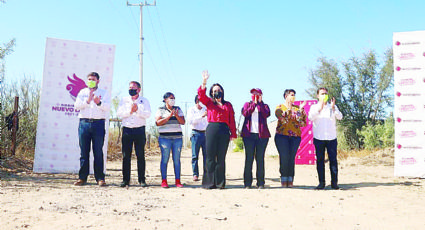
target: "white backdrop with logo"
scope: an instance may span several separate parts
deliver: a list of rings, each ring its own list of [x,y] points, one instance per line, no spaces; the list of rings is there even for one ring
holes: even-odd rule
[[[394,107],[395,129],[395,151],[394,172],[395,176],[421,177],[425,178],[425,81],[425,31],[415,31],[413,32],[401,32],[393,34],[394,74],[394,84],[395,96]]]
[[[110,95],[112,90],[113,67],[115,50],[114,45],[92,43],[51,38],[47,38],[45,53],[45,59],[37,129],[34,165],[33,172],[66,173],[77,173],[79,169],[79,161],[80,153],[78,137],[78,126],[79,122],[78,113],[74,108],[75,97],[81,89],[86,87],[87,74],[94,71],[99,73],[100,77],[99,87],[108,90]],[[109,120],[106,123],[106,135],[103,149],[106,164]],[[92,173],[93,163],[93,158],[91,153],[91,157],[90,168]]]

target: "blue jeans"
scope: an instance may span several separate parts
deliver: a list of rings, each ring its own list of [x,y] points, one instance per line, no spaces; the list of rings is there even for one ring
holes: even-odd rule
[[[299,146],[301,141],[301,137],[291,136],[276,134],[275,137],[275,142],[277,149],[279,153],[280,166],[281,182],[292,182],[294,178],[295,161],[295,157]]]
[[[79,136],[80,154],[80,162],[79,179],[86,181],[89,174],[89,165],[90,147],[92,143],[93,154],[94,158],[94,173],[96,181],[103,180],[105,179],[104,170],[103,148],[105,132],[105,120],[99,120],[91,121],[87,119],[80,119],[78,132]]]
[[[195,176],[199,176],[199,172],[198,163],[200,149],[202,148],[203,162],[203,169],[205,172],[206,155],[206,151],[205,153],[206,147],[206,143],[205,132],[201,132],[193,130],[192,133],[191,139],[192,147],[192,163],[193,175]]]
[[[175,179],[180,179],[181,167],[180,158],[182,146],[182,138],[171,139],[165,138],[160,136],[158,140],[161,151],[161,160],[160,167],[161,175],[163,180],[167,178],[167,168],[168,162],[170,155],[171,150],[172,152],[172,156],[174,167]]]

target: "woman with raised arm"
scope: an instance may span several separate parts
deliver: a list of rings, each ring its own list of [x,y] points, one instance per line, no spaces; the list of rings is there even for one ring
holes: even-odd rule
[[[224,99],[224,89],[220,84],[216,83],[211,86],[209,93],[210,98],[206,94],[206,87],[207,81],[210,76],[207,70],[202,72],[203,81],[198,90],[198,98],[207,108],[207,116],[209,124],[206,129],[206,170],[203,176],[202,183],[203,188],[210,189],[218,188],[223,189],[225,188],[225,159],[230,139],[237,138],[234,114],[232,104]]]

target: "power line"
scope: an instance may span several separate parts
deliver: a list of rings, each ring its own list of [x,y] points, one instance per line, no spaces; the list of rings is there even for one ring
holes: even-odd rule
[[[171,67],[171,71],[174,76],[175,76],[174,67],[171,60],[172,60],[171,57],[168,47],[168,45],[167,43],[165,34],[163,28],[159,13],[158,7],[157,6],[156,11],[157,15],[160,28],[164,42],[165,46],[166,54],[167,52],[169,62]]]
[[[107,1],[109,2],[111,6],[119,17],[119,18],[123,19],[126,18],[127,20],[125,20],[128,25],[132,24],[128,21],[128,18],[127,18],[119,11],[118,10],[119,6],[118,8],[111,0]],[[137,23],[136,26],[137,28]]]
[[[154,26],[153,23],[149,9],[147,10],[148,14],[151,24],[155,41],[156,45],[157,45],[160,58],[165,68],[165,72],[167,76],[170,76],[171,71],[167,67],[167,65],[164,59],[164,55],[163,55],[161,47],[159,43],[159,39],[158,39],[156,31]],[[176,78],[172,73],[171,75],[172,79],[173,79],[175,84],[177,85],[177,83],[178,83]]]
[[[148,46],[146,46],[147,54],[151,62],[155,72],[157,73],[157,77],[158,77],[162,84],[162,86],[163,86],[167,85],[166,89],[167,87],[168,89],[168,85],[166,84],[160,76],[159,72],[154,62],[153,61],[152,57],[149,51]]]
[[[136,27],[138,32],[140,32],[139,29],[139,25],[138,27],[137,21],[133,12],[130,8],[128,8],[132,16],[134,24]]]

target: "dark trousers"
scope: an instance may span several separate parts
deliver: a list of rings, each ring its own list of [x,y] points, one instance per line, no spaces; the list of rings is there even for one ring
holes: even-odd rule
[[[337,139],[331,140],[323,140],[313,139],[313,142],[315,146],[316,152],[316,156],[317,160],[316,163],[319,180],[319,183],[325,185],[325,164],[324,160],[325,156],[325,148],[326,148],[328,155],[330,165],[331,179],[331,185],[335,185],[334,186],[338,184],[338,174],[337,151]]]
[[[123,127],[122,141],[122,145],[123,161],[122,166],[123,182],[129,184],[130,180],[131,168],[131,158],[133,146],[134,144],[135,151],[137,158],[137,163],[138,179],[139,183],[145,183],[145,145],[146,141],[145,130],[145,126],[135,128],[131,128]]]
[[[78,131],[79,136],[80,156],[80,162],[79,179],[86,181],[89,174],[89,166],[90,148],[92,144],[93,155],[94,157],[94,173],[96,181],[103,180],[105,179],[104,170],[104,161],[103,148],[105,132],[105,120],[100,120],[80,119]]]
[[[280,166],[281,182],[293,181],[294,177],[295,159],[296,154],[301,141],[301,137],[291,136],[276,134],[275,137],[275,143],[279,154]]]
[[[192,164],[193,176],[199,176],[199,169],[198,165],[199,155],[200,150],[202,149],[203,163],[203,169],[204,173],[203,174],[205,173],[206,155],[205,151],[206,145],[206,141],[205,132],[201,132],[193,129],[191,138],[192,150]]]
[[[206,169],[202,181],[202,186],[205,188],[225,188],[225,159],[227,151],[230,138],[230,131],[226,123],[209,123],[206,130]]]
[[[260,138],[258,133],[252,133],[247,137],[243,137],[244,146],[245,150],[245,156],[244,179],[244,187],[251,186],[253,180],[252,169],[253,162],[255,157],[256,165],[256,170],[257,186],[263,186],[265,183],[265,171],[264,162],[265,152],[269,138]]]

